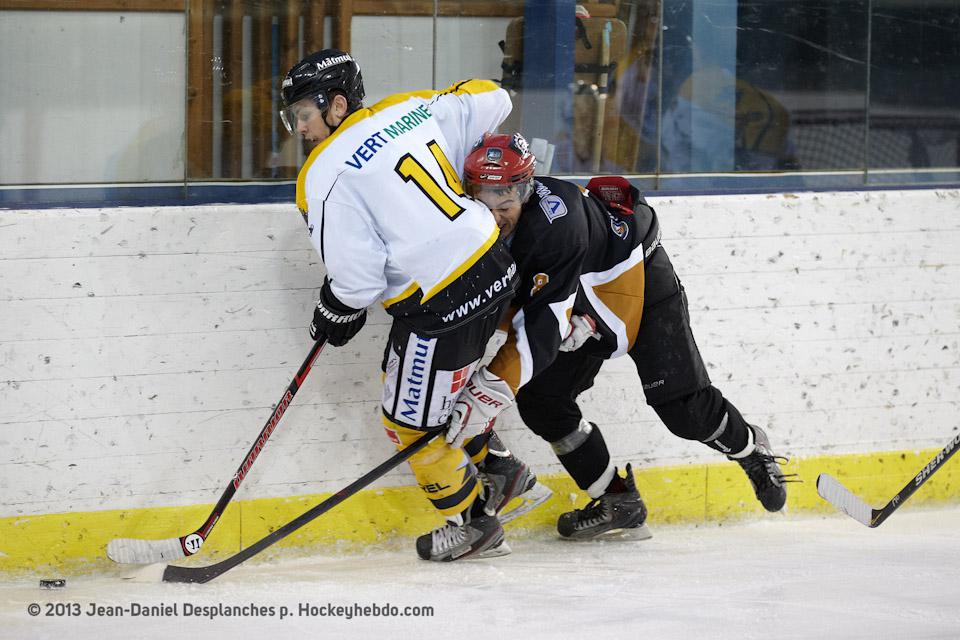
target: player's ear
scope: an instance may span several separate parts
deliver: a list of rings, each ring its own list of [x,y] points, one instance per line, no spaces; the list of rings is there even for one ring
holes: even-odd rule
[[[346,117],[348,110],[348,103],[346,97],[341,93],[338,92],[333,95],[330,105],[333,114],[339,121]]]

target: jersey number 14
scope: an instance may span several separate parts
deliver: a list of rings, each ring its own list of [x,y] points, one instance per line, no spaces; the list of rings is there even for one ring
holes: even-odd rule
[[[395,168],[396,173],[406,182],[413,182],[428,199],[443,213],[451,220],[455,219],[466,210],[452,198],[438,182],[427,168],[411,154],[408,153],[401,157]],[[465,193],[453,167],[435,140],[431,140],[426,146],[439,166],[444,178],[446,185],[456,196],[464,197]]]

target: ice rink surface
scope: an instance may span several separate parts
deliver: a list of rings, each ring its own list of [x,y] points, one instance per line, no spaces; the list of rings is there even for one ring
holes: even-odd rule
[[[653,540],[570,543],[543,531],[514,540],[512,556],[438,565],[417,560],[412,545],[333,557],[287,558],[240,567],[205,585],[152,584],[119,579],[119,574],[70,578],[64,590],[39,590],[38,576],[0,583],[0,637],[69,639],[226,637],[313,638],[555,638],[746,639],[960,638],[960,507],[899,511],[878,529],[870,529],[842,515],[823,517],[772,517],[737,524],[655,527]],[[433,616],[376,616],[330,617],[329,606],[352,610],[355,603],[361,607],[433,607]],[[265,608],[259,615],[209,618],[195,613],[217,606]],[[176,615],[147,617],[129,615],[133,607],[176,607]],[[127,608],[123,616],[105,616],[109,608]],[[36,618],[27,613],[33,603],[41,607]],[[105,608],[90,616],[93,605]]]

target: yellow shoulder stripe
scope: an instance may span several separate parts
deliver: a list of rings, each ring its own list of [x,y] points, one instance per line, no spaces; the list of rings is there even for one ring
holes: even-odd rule
[[[386,300],[382,303],[385,309],[415,294],[419,289],[419,284],[414,280],[402,293],[392,298]]]
[[[487,239],[472,255],[445,278],[425,292],[423,297],[420,302],[421,305],[425,304],[428,300],[438,293],[455,280],[461,276],[483,256],[496,241],[499,235],[499,228],[495,226],[492,233]]]
[[[360,109],[349,115],[331,135],[312,150],[305,162],[298,175],[296,191],[296,203],[301,212],[307,213],[307,200],[305,190],[305,182],[307,173],[314,162],[322,151],[343,132],[357,123],[372,116],[381,111],[415,97],[428,100],[439,92],[429,90],[392,94],[368,108]]]
[[[471,79],[458,82],[439,93],[446,94],[452,94],[456,95],[467,94],[479,94],[496,90],[500,87],[492,81],[479,79]]]
[[[310,153],[298,175],[296,191],[296,203],[301,212],[307,214],[307,200],[305,190],[305,182],[307,173],[318,156],[334,139],[351,126],[388,108],[412,98],[419,98],[427,100],[442,94],[479,94],[496,90],[500,87],[491,81],[474,79],[459,82],[442,91],[425,90],[394,94],[378,102],[371,107],[356,111],[348,116],[331,136],[316,146]]]

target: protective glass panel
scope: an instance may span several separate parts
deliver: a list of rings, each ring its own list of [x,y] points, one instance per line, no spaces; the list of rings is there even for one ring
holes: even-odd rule
[[[570,0],[479,0],[312,2],[253,0],[122,0],[97,2],[96,10],[74,0],[18,0],[16,10],[0,9],[0,139],[0,185],[134,184],[238,181],[234,184],[293,181],[309,152],[299,137],[288,134],[281,120],[280,82],[288,69],[307,54],[329,46],[349,50],[362,65],[367,107],[396,92],[444,88],[466,78],[494,78],[511,91],[515,108],[500,130],[523,132],[538,157],[538,172],[578,176],[606,173],[632,174],[646,188],[714,188],[722,178],[747,186],[758,176],[775,177],[767,186],[827,185],[824,171],[849,181],[836,186],[956,181],[960,172],[960,116],[955,95],[960,84],[960,6],[956,2],[887,0],[711,2],[704,0],[616,0],[576,3]]]
[[[960,166],[960,3],[923,0],[907,3],[884,0],[873,0],[871,20],[871,71],[869,127],[869,166],[878,181],[894,180],[901,169],[930,170],[924,177],[920,171],[913,173],[920,180],[939,181],[937,173]],[[904,172],[901,181],[907,181],[910,172]]]

